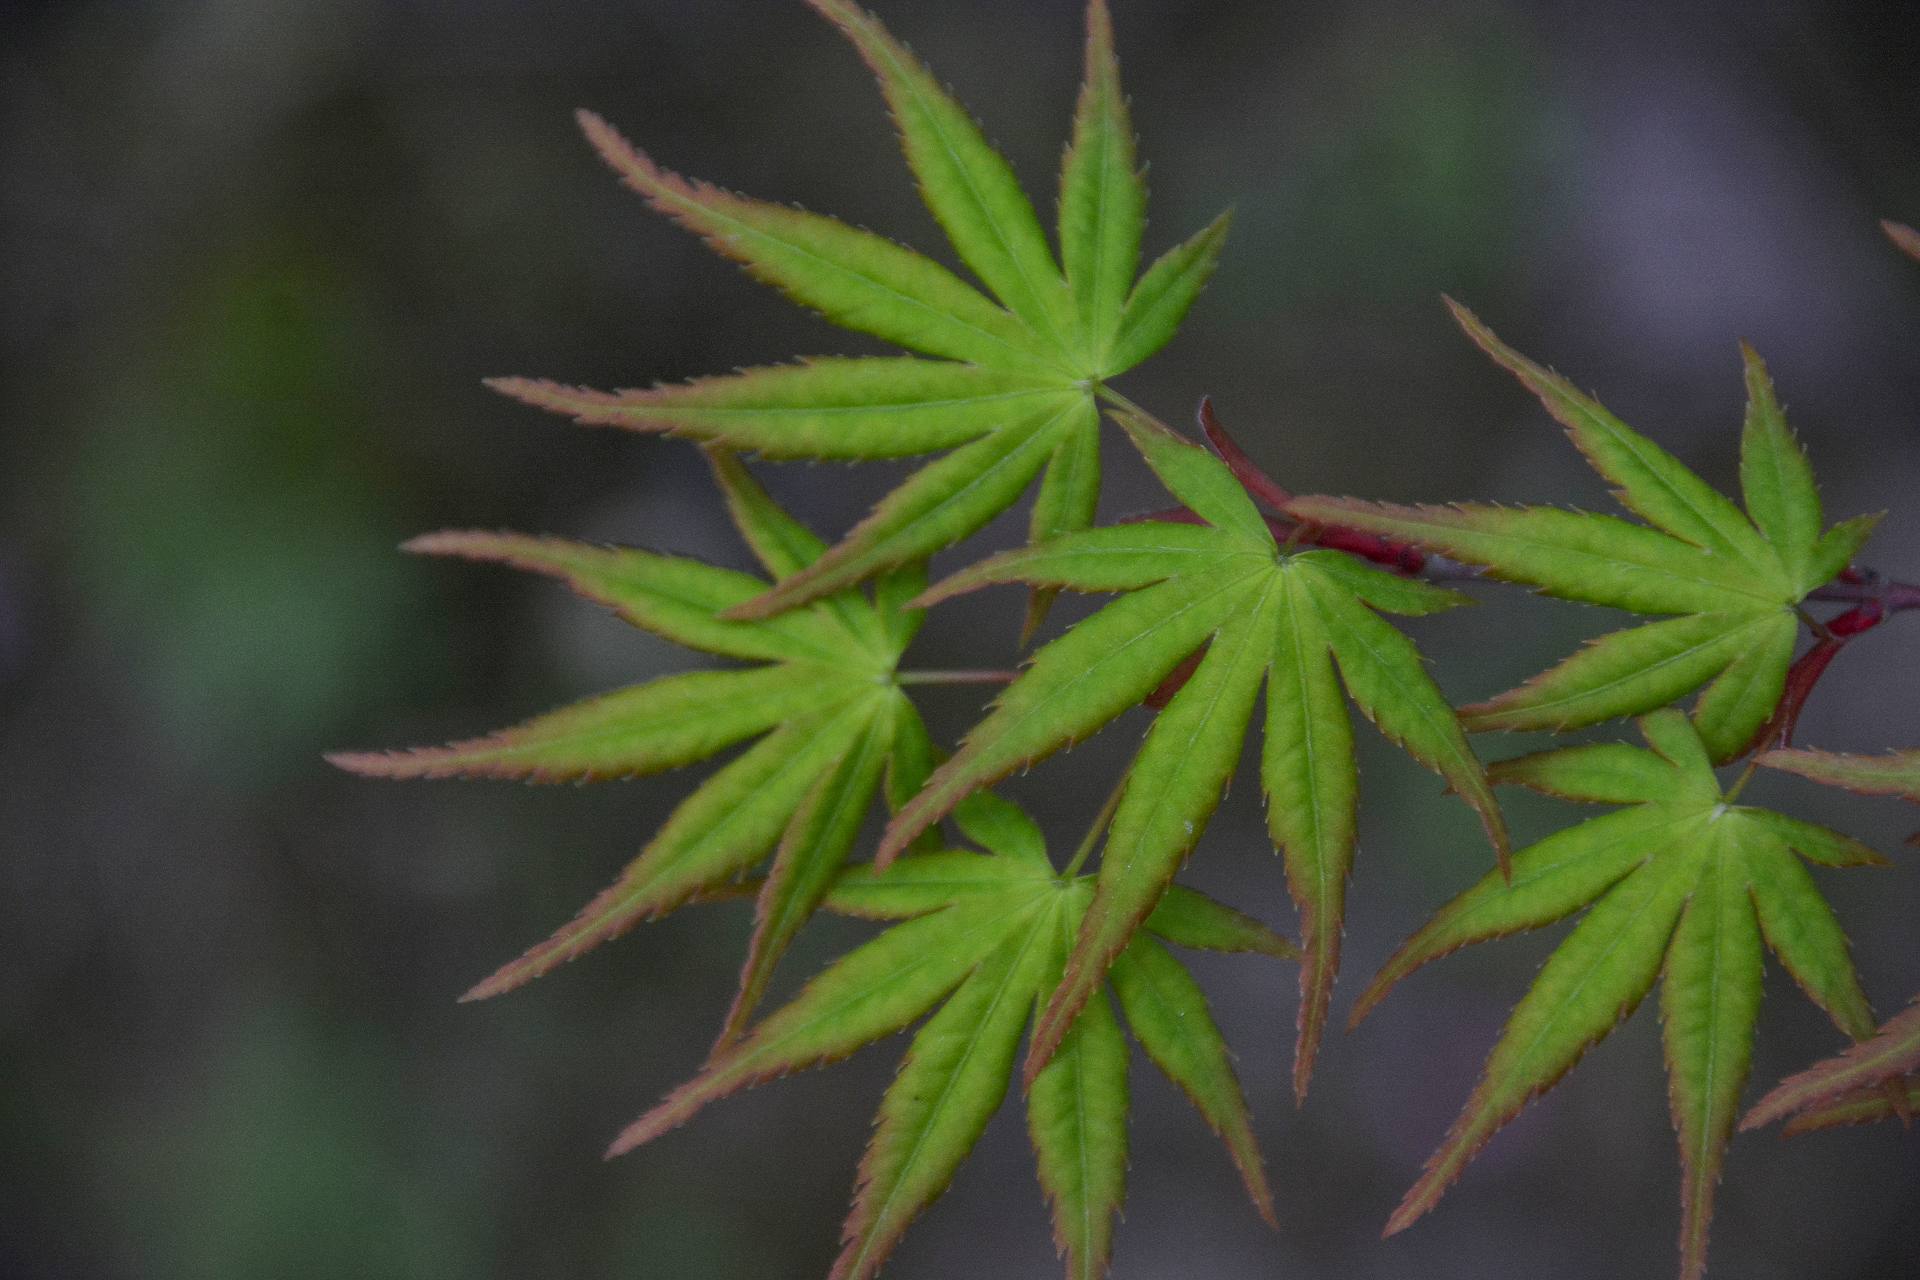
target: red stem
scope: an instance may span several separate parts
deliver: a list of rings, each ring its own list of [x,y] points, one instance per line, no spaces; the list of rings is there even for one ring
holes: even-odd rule
[[[1410,577],[1421,574],[1429,563],[1429,555],[1416,547],[1363,532],[1332,527],[1293,523],[1281,514],[1292,499],[1292,494],[1262,470],[1218,420],[1210,397],[1202,397],[1197,414],[1201,430],[1211,448],[1256,502],[1269,509],[1263,513],[1275,538],[1283,542],[1301,542],[1346,552]]]
[[[1790,745],[1800,716],[1813,691],[1835,657],[1857,636],[1879,625],[1887,615],[1879,601],[1868,601],[1823,624],[1816,624],[1816,643],[1790,667],[1782,695],[1772,716],[1749,743],[1743,754],[1770,748]]]
[[[1355,530],[1294,522],[1282,514],[1292,495],[1259,467],[1218,420],[1210,397],[1204,397],[1197,408],[1199,426],[1210,447],[1259,506],[1273,536],[1283,544],[1302,542],[1345,552],[1404,576],[1444,581],[1479,577],[1483,570],[1423,550],[1414,545]],[[1808,699],[1831,663],[1852,639],[1878,626],[1893,614],[1920,608],[1920,585],[1886,580],[1872,570],[1850,565],[1831,583],[1808,594],[1807,601],[1842,603],[1854,606],[1824,623],[1808,618],[1816,634],[1816,644],[1792,664],[1777,709],[1743,753],[1789,744]],[[1145,705],[1159,710],[1188,682],[1204,654],[1204,648],[1184,659],[1145,700]],[[1184,506],[1129,517],[1124,523],[1154,520],[1198,524],[1206,522]]]
[[[1218,420],[1210,397],[1202,397],[1197,414],[1200,427],[1208,443],[1252,497],[1277,512],[1283,511],[1292,500],[1292,495],[1258,467]]]

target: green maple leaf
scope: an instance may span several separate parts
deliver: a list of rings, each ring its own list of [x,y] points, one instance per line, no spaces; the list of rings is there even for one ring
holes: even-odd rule
[[[837,323],[919,352],[921,356],[812,360],[680,385],[606,393],[517,378],[491,384],[507,394],[586,422],[682,435],[776,458],[876,459],[951,451],[913,474],[837,545],[772,590],[734,608],[732,617],[767,616],[957,543],[1015,502],[1044,469],[1030,524],[1035,541],[1091,524],[1100,484],[1097,396],[1103,383],[1144,360],[1169,340],[1214,268],[1226,231],[1226,215],[1155,262],[1138,280],[1146,201],[1104,0],[1089,3],[1086,77],[1062,174],[1058,230],[1063,268],[1010,168],[933,76],[870,15],[846,0],[809,0],[848,36],[878,75],[922,195],[961,259],[992,293],[991,299],[931,259],[869,232],[817,215],[736,196],[661,169],[596,116],[581,113],[583,128],[604,157],[650,204],[797,301]]]
[[[761,579],[687,559],[511,534],[448,531],[415,540],[411,550],[503,563],[553,576],[642,629],[697,650],[761,665],[672,675],[590,699],[493,735],[440,748],[331,756],[333,763],[357,773],[388,778],[489,777],[551,782],[635,777],[684,766],[758,737],[676,807],[658,834],[616,881],[552,936],[472,989],[468,1000],[504,993],[736,876],[772,852],[772,869],[759,895],[756,927],[723,1039],[741,1029],[792,937],[833,883],[879,790],[897,807],[918,789],[932,765],[933,749],[915,706],[896,682],[896,665],[924,615],[903,605],[926,583],[920,568],[901,569],[880,580],[872,598],[846,591],[775,618],[742,622],[723,616],[767,587]],[[822,543],[774,504],[735,458],[716,450],[710,456],[736,525],[757,558],[775,578],[805,570],[821,554]]]
[[[1354,852],[1357,783],[1350,722],[1341,688],[1387,736],[1441,775],[1477,810],[1504,860],[1506,832],[1477,758],[1411,642],[1374,611],[1421,615],[1466,602],[1462,595],[1374,570],[1339,552],[1283,550],[1245,491],[1221,462],[1140,414],[1116,415],[1168,489],[1209,526],[1147,522],[1073,533],[983,562],[952,577],[921,599],[930,604],[991,583],[1021,582],[1043,589],[1127,593],[1035,654],[1029,667],[890,826],[877,857],[883,863],[970,793],[1097,730],[1140,701],[1195,652],[1205,649],[1188,681],[1160,712],[1127,776],[1105,845],[1097,892],[1082,924],[1063,983],[1043,1017],[1026,1067],[1030,1077],[1039,1071],[1194,846],[1232,773],[1263,679],[1267,690],[1262,776],[1271,836],[1284,853],[1290,888],[1303,913],[1305,958],[1294,1082],[1304,1097],[1337,969],[1346,884]]]
[[[1912,1007],[1888,1021],[1875,1036],[1784,1081],[1757,1104],[1740,1126],[1751,1129],[1791,1115],[1786,1132],[1795,1133],[1897,1116],[1907,1121],[1920,1105],[1920,997]],[[1761,755],[1758,763],[1862,794],[1895,796],[1920,803],[1920,749],[1873,756],[1851,755],[1799,749],[1778,749]]]
[[[1747,514],[1660,448],[1559,377],[1507,348],[1466,309],[1449,303],[1472,338],[1538,396],[1628,509],[1649,522],[1643,526],[1608,516],[1548,508],[1471,505],[1413,507],[1320,497],[1297,499],[1288,511],[1301,520],[1358,529],[1418,544],[1557,597],[1645,614],[1674,616],[1604,636],[1548,671],[1490,700],[1460,709],[1468,730],[1567,730],[1664,707],[1705,685],[1692,715],[1715,760],[1738,756],[1767,721],[1781,697],[1796,645],[1799,603],[1846,568],[1880,517],[1861,517],[1822,532],[1821,504],[1807,459],[1789,430],[1761,359],[1744,347],[1749,402],[1742,442],[1741,475]]]
[[[713,1100],[788,1073],[838,1060],[925,1017],[879,1107],[833,1279],[860,1280],[876,1273],[913,1218],[942,1193],[1004,1098],[1021,1034],[1040,1001],[1060,977],[1071,938],[1095,893],[1089,877],[1055,873],[1032,821],[1007,802],[980,792],[955,811],[960,826],[989,853],[942,851],[903,857],[882,873],[868,866],[847,869],[824,901],[829,910],[897,924],[837,961],[620,1135],[608,1154],[621,1154],[678,1126]],[[1175,888],[1110,971],[1112,995],[1138,1043],[1222,1138],[1259,1213],[1272,1224],[1271,1195],[1230,1055],[1197,984],[1164,944],[1294,958],[1294,947],[1256,922],[1191,890]],[[1105,1274],[1126,1169],[1127,1045],[1112,1003],[1104,991],[1086,1005],[1048,1068],[1034,1080],[1026,1098],[1028,1128],[1068,1276],[1089,1280]]]
[[[1750,1065],[1752,1035],[1760,998],[1763,943],[1846,1034],[1858,1039],[1873,1034],[1873,1016],[1857,981],[1845,937],[1800,859],[1828,866],[1885,864],[1875,851],[1836,833],[1776,813],[1737,805],[1720,790],[1705,742],[1682,712],[1664,709],[1639,721],[1652,751],[1615,743],[1556,750],[1495,764],[1489,776],[1579,801],[1630,806],[1557,833],[1515,854],[1511,882],[1491,875],[1444,907],[1390,959],[1355,1007],[1355,1022],[1413,970],[1460,947],[1544,926],[1589,908],[1518,1004],[1463,1112],[1389,1222],[1390,1235],[1428,1211],[1484,1143],[1635,1009],[1662,976],[1662,1009],[1671,1106],[1682,1158],[1682,1276],[1702,1274],[1713,1197]]]

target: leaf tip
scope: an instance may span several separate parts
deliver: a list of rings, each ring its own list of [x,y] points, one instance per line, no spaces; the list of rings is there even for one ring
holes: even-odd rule
[[[528,406],[567,417],[582,425],[622,425],[638,431],[651,431],[659,429],[643,419],[636,420],[633,414],[621,415],[621,409],[636,407],[646,399],[644,395],[623,396],[547,379],[512,376],[483,379],[483,384],[492,390]]]
[[[1407,1199],[1403,1201],[1390,1216],[1381,1233],[1381,1239],[1388,1239],[1406,1230],[1426,1211],[1424,1206],[1414,1206],[1410,1204],[1412,1192]]]
[[[1349,1012],[1345,1024],[1345,1030],[1350,1033],[1357,1029],[1391,990],[1392,984],[1383,982],[1384,973],[1373,981],[1357,1000]]]
[[[1319,955],[1310,946],[1308,959],[1302,966],[1300,981],[1301,1001],[1297,1018],[1297,1029],[1292,1078],[1292,1085],[1297,1109],[1304,1106],[1324,1032],[1334,978],[1333,968],[1338,959]]]
[[[1389,1238],[1406,1230],[1432,1209],[1458,1171],[1457,1169],[1443,1177],[1435,1167],[1431,1166],[1406,1194],[1390,1216],[1382,1232],[1382,1239]]]
[[[633,146],[614,126],[598,113],[586,108],[577,108],[574,113],[576,124],[592,146],[610,166],[623,173],[636,163],[644,165],[644,160]]]
[[[525,985],[544,971],[537,962],[547,955],[551,944],[541,944],[527,954],[510,962],[475,984],[457,998],[456,1003],[473,1003],[500,996]]]
[[[1911,226],[1891,220],[1883,220],[1880,225],[1884,233],[1896,246],[1913,258],[1920,261],[1920,232]]]
[[[1044,625],[1051,612],[1052,605],[1058,594],[1055,588],[1031,587],[1028,592],[1017,649],[1025,651]]]
[[[329,765],[360,777],[394,779],[408,776],[405,767],[409,753],[381,751],[338,751],[325,753],[322,758]]]
[[[886,828],[876,849],[872,863],[875,874],[884,874],[932,823],[909,818],[909,810],[904,808]],[[909,819],[903,826],[902,819]]]
[[[1058,1002],[1058,992],[1034,1029],[1021,1070],[1022,1093],[1030,1093],[1039,1076],[1057,1052],[1064,1033],[1056,1027],[1057,1020],[1052,1017],[1053,1008]]]
[[[479,1002],[504,993],[509,988],[499,982],[500,975],[497,974],[476,984],[456,998],[456,1003],[463,1004]]]
[[[1737,1132],[1743,1133],[1764,1127],[1779,1117],[1771,1105],[1772,1099],[1770,1094],[1746,1113],[1737,1126]]]
[[[1039,1075],[1054,1058],[1071,1027],[1094,992],[1083,976],[1087,971],[1084,938],[1067,964],[1064,976],[1035,1024],[1022,1070],[1022,1089],[1030,1091]]]
[[[481,380],[483,386],[499,394],[528,403],[537,403],[536,397],[545,389],[556,385],[546,380],[511,375],[486,377]]]
[[[574,110],[573,117],[578,125],[590,138],[599,133],[612,132],[612,128],[605,119],[596,112],[588,108],[581,107]]]
[[[649,1142],[675,1127],[685,1119],[674,1105],[672,1098],[644,1114],[621,1131],[603,1153],[603,1159],[611,1161]]]
[[[445,529],[418,535],[400,544],[399,549],[405,553],[491,561],[512,561],[515,552],[539,545],[539,539],[524,535],[505,532],[493,533],[477,530]]]
[[[1499,351],[1504,346],[1489,327],[1474,311],[1452,296],[1442,293],[1442,300],[1456,324],[1482,349],[1499,359]]]

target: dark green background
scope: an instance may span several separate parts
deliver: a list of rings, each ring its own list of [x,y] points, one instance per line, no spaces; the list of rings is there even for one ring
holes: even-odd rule
[[[572,131],[570,108],[593,105],[672,166],[936,246],[859,60],[797,0],[190,0],[148,3],[13,3],[0,33],[0,1277],[808,1277],[822,1274],[893,1046],[735,1101],[616,1165],[596,1158],[617,1128],[699,1063],[728,993],[748,918],[740,907],[686,912],[500,1002],[456,1007],[453,995],[566,917],[624,863],[687,784],[680,777],[587,789],[357,782],[320,765],[321,751],[460,736],[688,661],[542,582],[397,555],[403,537],[442,525],[500,526],[638,543],[744,564],[690,446],[573,428],[488,395],[478,379],[503,372],[624,386],[809,353],[871,350],[759,289],[621,191]],[[1837,515],[1892,507],[1873,561],[1920,578],[1920,271],[1878,237],[1877,217],[1920,218],[1920,23],[1911,4],[1117,1],[1121,48],[1155,187],[1153,252],[1232,202],[1241,215],[1219,279],[1179,341],[1124,388],[1174,421],[1204,392],[1286,484],[1389,498],[1607,502],[1545,415],[1450,328],[1437,296],[1450,291],[1722,484],[1734,479],[1742,335],[1766,352]],[[1282,1231],[1262,1229],[1202,1126],[1158,1078],[1137,1073],[1133,1182],[1118,1277],[1644,1277],[1670,1274],[1678,1183],[1652,1008],[1497,1140],[1433,1217],[1385,1244],[1377,1230],[1468,1091],[1487,1047],[1551,940],[1489,946],[1418,977],[1359,1034],[1331,1039],[1305,1112],[1287,1095],[1293,972],[1258,960],[1198,964],[1236,1046],[1279,1190]],[[1769,1132],[1735,1142],[1716,1233],[1716,1276],[1887,1280],[1920,1272],[1920,1142],[1888,1126],[1782,1144]],[[890,0],[883,13],[979,111],[1048,210],[1079,56],[1077,3]],[[1340,1012],[1397,939],[1489,862],[1473,820],[1427,776],[1374,741]],[[1010,1110],[892,1266],[900,1277],[1043,1277],[1056,1273],[1020,1125]],[[1463,701],[1527,676],[1609,620],[1492,589],[1494,607],[1417,624],[1446,690]],[[1845,655],[1803,723],[1807,742],[1859,750],[1920,743],[1920,629],[1905,619]],[[1823,873],[1883,1012],[1920,987],[1920,853],[1889,872]],[[1246,776],[1202,845],[1192,877],[1279,922],[1292,919]],[[1145,721],[1139,716],[1018,782],[1058,842],[1074,840]],[[1019,600],[1009,591],[936,614],[916,666],[1010,662]],[[847,528],[895,469],[766,468],[770,484],[825,533]],[[1836,1047],[1836,1033],[1773,971],[1756,1054],[1756,1087]],[[1920,812],[1768,779],[1751,793],[1894,848]],[[1160,504],[1140,469],[1117,451],[1109,515]],[[802,943],[789,983],[860,935],[830,922]],[[935,729],[950,739],[975,708],[965,690],[933,698]],[[1566,812],[1516,798],[1517,831],[1537,837]]]

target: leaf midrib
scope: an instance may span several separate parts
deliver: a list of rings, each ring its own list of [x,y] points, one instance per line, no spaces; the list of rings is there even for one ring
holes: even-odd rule
[[[1535,885],[1577,864],[1602,858],[1623,845],[1644,841],[1653,847],[1640,861],[1630,864],[1593,895],[1562,914],[1561,919],[1591,905],[1615,887],[1653,862],[1671,843],[1671,836],[1662,841],[1655,833],[1700,818],[1700,813],[1689,812],[1675,816],[1664,822],[1653,822],[1644,827],[1635,827],[1598,846],[1570,854],[1549,865],[1523,872],[1517,868],[1509,887],[1511,892]],[[1498,900],[1489,898],[1452,918],[1455,925],[1468,921],[1497,904]],[[1522,926],[1497,937],[1537,926]]]
[[[1034,928],[1021,940],[1018,951],[1009,962],[1006,977],[995,992],[992,1001],[977,1022],[959,1060],[946,1075],[938,1094],[925,1109],[925,1115],[931,1116],[940,1110],[979,1047],[981,1030],[988,1025],[1007,997],[1008,992],[1020,984],[1024,960],[1042,929]],[[906,1155],[898,1166],[900,1172],[869,1219],[869,1229],[849,1265],[849,1271],[855,1271],[867,1257],[874,1241],[879,1238],[878,1227],[885,1219],[906,1180],[906,1171],[912,1168],[926,1142],[930,1125],[923,1123],[918,1126]],[[1018,921],[1009,922],[1009,932]],[[972,972],[961,983],[972,980]]]
[[[935,105],[931,104],[910,68],[902,68],[889,41],[875,39],[874,44],[886,61],[898,84],[905,88],[922,117],[930,127],[976,209],[991,231],[1026,290],[1033,299],[1047,328],[1054,347],[1064,354],[1062,337],[1041,293],[1035,286],[1020,256],[1014,249],[999,221],[992,213],[983,194],[974,182],[970,169],[960,157]],[[1010,307],[1007,312],[1031,331],[1032,325]]]
[[[636,740],[643,746],[681,742],[689,727],[683,724],[661,724],[654,713],[639,718],[630,714],[626,720],[591,728],[568,729],[561,741],[569,748],[603,748],[612,742]],[[862,691],[857,688],[851,690],[816,692],[818,701],[810,705],[803,703],[788,716],[765,727],[734,738],[723,746],[766,734],[786,721],[831,710],[837,705],[836,698],[854,700]],[[531,738],[503,741],[487,749],[487,755],[510,759],[551,749],[556,744],[554,739]],[[769,678],[795,670],[798,663],[780,663],[717,671],[712,674],[766,674]],[[790,692],[781,685],[772,691],[762,691],[761,697]],[[633,722],[643,718],[648,728],[637,730]],[[649,685],[631,686],[630,692],[648,689]]]
[[[1470,774],[1478,771],[1475,762],[1461,757],[1455,733],[1448,733],[1449,728],[1458,729],[1457,720],[1440,721],[1436,718],[1430,704],[1418,695],[1419,691],[1408,685],[1396,664],[1372,644],[1362,629],[1342,620],[1338,624],[1350,641],[1366,653],[1376,669],[1392,682],[1400,704],[1413,710],[1423,728],[1434,736],[1443,753],[1436,754],[1435,764],[1443,774],[1462,771]],[[1349,596],[1356,607],[1364,610],[1366,606],[1343,587],[1320,575],[1319,580],[1310,590],[1330,589],[1340,591]],[[1439,765],[1443,754],[1451,763],[1451,768]],[[1327,625],[1326,615],[1321,612],[1323,626]],[[1419,751],[1409,750],[1418,759]]]
[[[732,229],[735,235],[764,241],[783,248],[817,265],[875,287],[884,295],[938,318],[952,323],[1014,354],[1021,364],[1050,363],[1004,338],[953,312],[944,311],[930,303],[895,289],[884,275],[873,275],[825,257],[795,241],[780,238],[668,188],[668,192],[675,203],[691,208]],[[981,304],[1025,327],[1020,318],[957,278],[954,283],[974,294]],[[915,252],[884,237],[875,236],[882,242],[907,253]],[[940,270],[939,264],[927,258],[928,265]]]
[[[1632,929],[1623,926],[1597,957],[1563,1001],[1554,1009],[1516,1057],[1520,1063],[1529,1060],[1544,1038],[1557,1027],[1566,1010],[1574,1005],[1589,985],[1594,982],[1604,966],[1625,944]],[[1659,855],[1657,850],[1646,863],[1613,886],[1614,892],[1636,877],[1644,875],[1662,876],[1663,871],[1654,869],[1652,865]],[[1654,901],[1667,886],[1658,880],[1647,889],[1641,904],[1642,910],[1649,909]],[[1630,925],[1636,917],[1630,917],[1624,924]]]
[[[931,399],[905,399],[855,404],[764,406],[739,406],[684,404],[672,406],[676,415],[772,416],[781,415],[831,416],[844,414],[877,413],[920,408],[942,408],[966,405],[982,405],[1037,396],[1060,396],[1074,387],[1071,382],[1038,382],[1033,386],[972,396]],[[937,361],[959,368],[980,369],[984,366],[958,361]],[[978,434],[985,435],[998,428],[985,428]]]
[[[681,847],[679,856],[668,861],[664,868],[658,869],[653,879],[661,879],[713,841],[714,837],[742,818],[746,806],[736,806],[694,841]],[[577,939],[595,935],[611,923],[616,923],[631,910],[634,899],[643,897],[648,885],[642,885],[632,892],[622,894],[603,911],[582,928],[568,930]],[[815,732],[816,737],[835,731],[852,713],[855,707],[851,703],[833,710],[835,714],[827,715],[828,708],[812,714],[826,716]],[[762,745],[775,734],[800,721],[800,716],[775,729],[762,740]],[[822,770],[831,767],[830,763],[821,765]]]
[[[1727,644],[1742,633],[1772,619],[1770,613],[1751,617],[1744,617],[1708,638],[1652,663],[1636,668],[1632,672],[1585,688],[1577,692],[1545,700],[1517,700],[1508,707],[1466,717],[1478,723],[1498,720],[1515,712],[1531,713],[1598,698],[1613,689],[1683,661],[1709,649]],[[1737,654],[1719,669],[1731,667],[1743,654]],[[1708,613],[1683,615],[1690,618],[1708,618],[1715,615]]]
[[[1743,550],[1721,530],[1717,521],[1702,510],[1650,461],[1641,447],[1652,443],[1630,430],[1623,436],[1616,428],[1621,425],[1607,420],[1610,415],[1596,414],[1586,404],[1577,405],[1582,416],[1596,427],[1616,446],[1623,448],[1660,489],[1704,526],[1712,540],[1736,560],[1744,559]],[[1634,504],[1623,482],[1620,498],[1633,510],[1651,523],[1658,523]],[[1710,556],[1712,549],[1662,527],[1661,532],[1694,546]]]
[[[1109,359],[1111,347],[1109,313],[1113,321],[1119,320],[1119,313],[1110,305],[1113,300],[1106,296],[1106,263],[1108,250],[1106,230],[1110,199],[1110,176],[1118,140],[1103,110],[1101,118],[1106,127],[1100,129],[1096,157],[1096,196],[1090,290],[1093,314],[1084,318],[1090,328],[1084,339],[1089,342],[1094,365],[1104,369]],[[1099,94],[1102,108],[1110,108],[1112,92],[1117,87],[1106,81],[1107,67],[1103,67]]]
[[[1205,712],[1196,719],[1183,749],[1176,754],[1177,767],[1154,779],[1154,791],[1164,806],[1166,797],[1186,774],[1193,747],[1204,735],[1221,703],[1238,685],[1245,659],[1235,657],[1229,667],[1213,685]],[[1213,637],[1214,642],[1224,642],[1222,648],[1232,648],[1234,642],[1249,649],[1254,637],[1228,634],[1237,625],[1250,628],[1257,624],[1259,614],[1278,585],[1277,580],[1270,577],[1259,593],[1221,622]],[[1127,867],[1143,841],[1149,841],[1151,827],[1143,824],[1137,834]],[[1255,672],[1255,681],[1266,664],[1263,660]]]
[[[796,661],[812,661],[839,666],[840,656],[821,645],[805,624],[812,620],[837,624],[839,620],[810,611],[753,622],[738,622],[716,616],[766,590],[766,583],[750,575],[723,570],[728,575],[726,596],[738,589],[738,599],[702,598],[690,581],[683,590],[668,590],[665,584],[642,580],[639,571],[624,572],[617,566],[602,578],[609,590],[584,590],[591,580],[580,580],[574,588],[587,598],[606,607],[634,627],[655,635],[660,635],[693,650],[732,658],[740,655],[667,636],[644,619],[643,607],[617,595],[613,588],[622,588],[648,600],[653,607],[687,611],[702,626],[712,626],[745,639],[757,636],[772,642],[753,646],[757,660],[778,665]],[[673,557],[634,548],[628,551],[647,558],[650,566],[678,567],[682,562]]]
[[[960,925],[955,927],[955,937],[936,937],[937,941],[949,944],[949,948],[928,945],[917,958],[888,975],[893,985],[932,964],[950,960],[950,948],[972,939],[985,930],[999,929],[995,944],[1017,923],[1017,912],[1010,918],[1008,913],[968,912],[958,905],[942,909],[953,911]],[[873,988],[866,988],[849,994],[814,1017],[784,1032],[777,1040],[762,1044],[745,1046],[735,1066],[746,1066],[749,1062],[766,1057],[779,1047],[824,1025],[834,1023],[848,1010],[873,997]],[[960,974],[949,989],[949,994],[963,982],[973,970],[969,969]],[[979,917],[966,927],[968,913]],[[919,918],[931,922],[934,914]],[[873,1041],[865,1041],[857,1048]]]
[[[876,714],[857,736],[856,743],[837,765],[829,766],[815,786],[828,785],[834,790],[827,811],[819,814],[808,825],[813,830],[804,837],[812,847],[807,853],[816,853],[819,834],[836,830],[849,809],[856,806],[863,809],[872,803],[873,786],[861,784],[871,770],[876,775],[891,745],[891,734],[881,731]],[[784,894],[777,904],[776,913],[765,922],[764,933],[770,937],[778,936],[794,917],[800,900]],[[806,811],[807,802],[804,798],[795,815],[796,820]],[[808,903],[805,910],[798,912],[803,920],[813,909]]]
[[[1514,532],[1471,529],[1473,533],[1483,537],[1508,539],[1525,546],[1562,555],[1596,561],[1603,565],[1624,566],[1673,582],[1763,602],[1771,607],[1779,607],[1785,602],[1754,587],[1744,587],[1712,579],[1687,575],[1668,567],[1614,552],[1606,554],[1556,543]],[[1700,557],[1705,554],[1698,548],[1661,530],[1638,525],[1647,532],[1671,542],[1690,556]],[[1541,585],[1493,564],[1486,564],[1487,571],[1499,577],[1515,577],[1532,585]],[[1720,610],[1699,608],[1687,611],[1693,613],[1712,613]],[[1549,594],[1560,594],[1552,588],[1541,586],[1541,590]],[[1457,527],[1434,521],[1443,528]]]
[[[1294,641],[1291,646],[1295,662],[1297,687],[1302,691],[1302,739],[1308,782],[1307,790],[1313,828],[1315,895],[1314,905],[1316,915],[1324,911],[1330,895],[1326,850],[1326,826],[1318,780],[1316,741],[1318,736],[1304,695],[1309,679],[1299,613],[1303,603],[1296,592],[1289,590],[1290,606],[1284,613]],[[1338,944],[1337,930],[1315,927],[1316,985],[1326,980],[1327,959]],[[1324,643],[1318,658],[1332,663]],[[1316,631],[1324,642],[1326,638],[1322,625]],[[1315,925],[1324,925],[1325,920],[1317,920]]]
[[[1712,963],[1708,992],[1707,1053],[1700,1085],[1702,1113],[1697,1119],[1690,1173],[1693,1220],[1686,1224],[1691,1237],[1705,1232],[1705,1223],[1698,1217],[1704,1193],[1711,1194],[1710,1162],[1712,1093],[1719,1066],[1718,1020],[1720,1001],[1721,970],[1723,965],[1724,922],[1721,918],[1721,896],[1726,890],[1724,879],[1728,872],[1726,853],[1722,841],[1716,841],[1713,867],[1714,881],[1712,889],[1713,930]],[[1689,912],[1705,908],[1697,896],[1685,909]]]
[[[1183,615],[1189,614],[1222,595],[1241,587],[1258,570],[1251,570],[1217,586],[1209,593],[1181,604],[1179,608],[1163,616],[1150,628],[1137,634],[1106,653],[1105,658],[1110,659],[1152,639]],[[1028,722],[1045,708],[1076,690],[1095,675],[1092,670],[1084,670],[1071,680],[1052,690],[1025,709],[1020,715],[1001,731],[1001,738],[1010,735],[1014,729]]]
[[[1065,434],[1074,428],[1059,425],[1076,409],[1088,402],[1082,397],[1074,397],[1044,420],[1036,418],[1029,421],[1035,425],[1002,426],[986,433],[983,439],[1004,436],[1013,437],[1004,452],[993,458],[970,478],[920,515],[919,521],[931,520],[941,512],[950,508],[1006,468],[1018,457],[1023,457],[1030,446],[1055,434]]]

